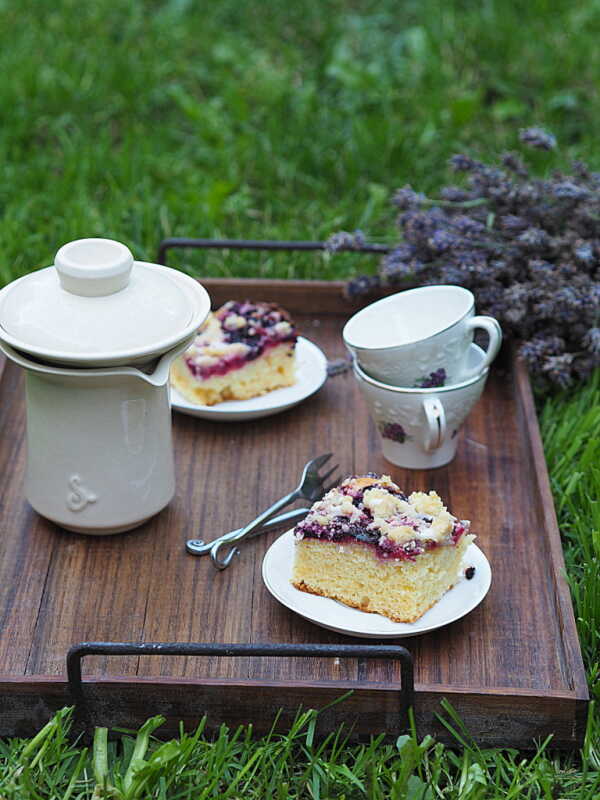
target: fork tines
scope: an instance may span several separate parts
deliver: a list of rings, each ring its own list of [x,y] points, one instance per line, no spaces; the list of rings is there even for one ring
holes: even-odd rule
[[[316,469],[318,469],[324,465],[333,455],[330,451],[330,453],[326,453],[319,456],[315,458],[310,462],[310,466]]]
[[[323,492],[324,494],[336,486],[339,482],[342,476],[338,474],[329,485],[325,486],[326,480],[339,468],[339,464],[335,464],[326,474],[321,477],[321,480],[324,485]]]

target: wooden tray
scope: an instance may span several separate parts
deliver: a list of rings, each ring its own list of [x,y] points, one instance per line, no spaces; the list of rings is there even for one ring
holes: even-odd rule
[[[588,695],[553,505],[528,378],[524,369],[507,356],[494,365],[487,389],[461,433],[457,459],[447,467],[429,472],[407,471],[390,466],[380,455],[377,435],[351,374],[331,378],[318,394],[295,409],[270,418],[244,423],[216,423],[174,414],[174,437],[178,490],[167,510],[136,531],[112,537],[92,538],[65,532],[36,515],[24,500],[25,422],[22,374],[10,363],[0,364],[0,520],[0,735],[30,735],[54,709],[73,702],[66,683],[65,656],[72,645],[86,640],[230,643],[362,643],[313,626],[277,603],[264,588],[259,568],[275,532],[245,544],[241,555],[227,571],[217,573],[207,559],[186,555],[184,541],[202,534],[206,539],[239,526],[293,487],[303,464],[318,452],[333,450],[345,474],[371,470],[389,473],[405,489],[435,488],[456,515],[469,518],[494,571],[491,591],[482,604],[467,617],[443,629],[403,642],[413,652],[416,682],[415,708],[418,731],[450,740],[436,716],[441,698],[448,698],[480,744],[528,747],[552,732],[554,746],[569,748],[582,744]],[[164,657],[90,657],[84,662],[86,722],[131,727],[158,712],[169,717],[164,733],[175,732],[179,718],[191,727],[207,712],[210,724],[250,722],[264,732],[282,707],[281,725],[288,725],[299,705],[319,708],[353,688],[352,696],[323,714],[323,731],[342,721],[354,722],[356,734],[399,731],[400,666],[396,662],[359,659]],[[352,307],[341,297],[341,283],[206,280],[215,305],[231,297],[276,300],[293,312],[304,335],[318,344],[330,358],[344,356],[340,330]]]

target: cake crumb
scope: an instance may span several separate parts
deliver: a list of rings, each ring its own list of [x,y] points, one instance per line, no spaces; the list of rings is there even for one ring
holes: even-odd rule
[[[416,508],[419,513],[433,516],[437,516],[446,509],[439,496],[435,491],[431,490],[429,493],[421,492],[413,492],[409,497],[409,502]]]
[[[383,517],[384,518],[390,517],[400,509],[401,500],[384,489],[377,488],[367,489],[364,493],[363,501],[366,508],[370,509],[375,518]]]
[[[415,535],[415,530],[411,527],[406,525],[394,526],[387,526],[386,537],[398,545],[414,539]]]

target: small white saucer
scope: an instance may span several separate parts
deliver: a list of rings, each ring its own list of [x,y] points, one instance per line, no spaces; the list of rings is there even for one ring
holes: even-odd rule
[[[262,574],[266,587],[279,602],[306,619],[320,626],[342,634],[365,638],[384,638],[409,637],[429,632],[458,620],[471,611],[483,600],[491,585],[491,571],[489,563],[482,551],[474,544],[470,545],[465,554],[462,567],[475,566],[475,574],[470,581],[464,577],[415,623],[396,623],[383,616],[354,609],[334,600],[300,591],[291,584],[294,549],[293,529],[279,537],[270,547],[263,560]]]
[[[296,383],[292,386],[274,390],[261,396],[242,401],[227,401],[211,406],[193,404],[181,396],[174,387],[170,387],[171,407],[176,411],[205,419],[216,421],[242,421],[265,417],[281,412],[298,404],[319,390],[327,378],[327,359],[321,350],[314,344],[303,337],[299,337],[296,346]]]

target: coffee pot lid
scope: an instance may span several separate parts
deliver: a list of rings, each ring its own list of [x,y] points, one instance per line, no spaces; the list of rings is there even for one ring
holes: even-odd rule
[[[202,324],[210,309],[209,295],[198,282],[182,273],[159,265],[135,261],[127,246],[113,240],[90,238],[71,242],[58,249],[53,266],[36,271],[13,282],[0,291],[0,339],[20,350],[52,362],[87,366],[112,365],[154,357],[170,349],[191,335]]]

